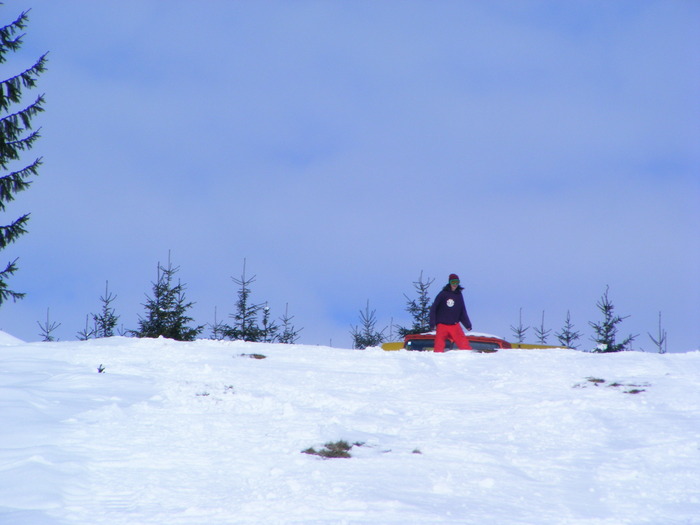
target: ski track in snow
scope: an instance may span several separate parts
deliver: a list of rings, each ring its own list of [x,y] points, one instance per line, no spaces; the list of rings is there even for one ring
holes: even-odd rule
[[[495,354],[358,351],[307,346],[205,341],[188,342],[118,338],[83,342],[13,343],[0,347],[0,525],[106,524],[362,524],[460,523],[465,524],[700,524],[700,352],[662,355],[631,352],[599,355],[566,350],[503,350]],[[300,451],[342,439],[354,444],[350,459],[323,459]],[[266,359],[250,358],[253,353],[266,355]]]

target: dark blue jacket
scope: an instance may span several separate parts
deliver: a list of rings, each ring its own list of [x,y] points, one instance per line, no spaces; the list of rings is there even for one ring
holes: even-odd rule
[[[437,324],[442,324],[453,325],[461,322],[467,330],[472,330],[472,325],[467,312],[462,293],[463,288],[460,286],[453,292],[449,284],[436,296],[430,310],[430,329],[434,330]]]

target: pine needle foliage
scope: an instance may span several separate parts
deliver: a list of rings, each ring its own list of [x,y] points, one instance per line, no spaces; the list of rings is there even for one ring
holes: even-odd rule
[[[153,298],[147,296],[147,302],[143,305],[146,310],[146,316],[139,319],[139,329],[133,332],[135,336],[143,338],[152,338],[163,337],[180,341],[193,341],[202,330],[204,326],[191,327],[187,325],[194,319],[185,314],[195,303],[187,301],[184,292],[186,287],[179,281],[174,284],[174,275],[179,271],[179,267],[173,267],[169,257],[167,266],[157,265],[157,280],[153,285]]]
[[[279,338],[279,325],[275,321],[271,319],[270,307],[266,303],[262,310],[262,316],[261,341],[264,342],[276,342]]]
[[[280,318],[281,324],[281,331],[278,338],[278,342],[286,344],[294,344],[299,338],[299,334],[303,328],[297,329],[292,323],[294,316],[290,316],[288,312],[288,302],[285,306],[285,311],[284,316]]]
[[[61,326],[61,323],[58,323],[50,321],[50,311],[47,307],[46,319],[45,323],[37,322],[40,328],[40,332],[39,334],[42,338],[42,342],[53,342],[59,340],[53,336],[53,332]]]
[[[511,326],[511,330],[515,336],[516,342],[520,343],[524,343],[525,335],[527,331],[530,327],[523,326],[522,319],[522,307],[519,310],[519,322],[518,326]]]
[[[225,332],[227,328],[227,325],[218,319],[218,315],[217,306],[214,309],[214,322],[207,325],[210,329],[210,338],[214,340],[223,340],[225,336]]]
[[[567,312],[565,323],[561,331],[556,333],[555,334],[561,345],[567,348],[577,349],[577,347],[575,343],[581,336],[580,332],[576,331],[572,322],[571,321],[570,311]]]
[[[535,327],[534,329],[537,339],[538,344],[547,345],[547,339],[551,333],[551,329],[546,329],[544,321],[545,316],[545,312],[543,310],[542,315],[541,324],[539,327]]]
[[[618,352],[628,350],[636,336],[630,335],[621,342],[617,342],[618,325],[629,316],[622,317],[614,313],[614,306],[608,295],[609,291],[608,285],[603,295],[596,305],[603,315],[603,319],[600,323],[589,322],[596,334],[591,338],[597,345],[593,352],[600,353],[605,353]]]
[[[95,336],[96,329],[94,323],[92,328],[90,327],[89,322],[89,315],[86,315],[85,328],[76,334],[77,339],[81,341],[86,341]]]
[[[375,309],[370,311],[369,306],[369,301],[368,299],[365,310],[359,310],[361,326],[353,326],[351,330],[351,335],[353,339],[353,347],[356,349],[363,349],[379,345],[385,341],[384,331],[387,329],[377,330],[376,325],[377,321]]]
[[[102,303],[102,308],[99,314],[92,314],[95,328],[94,329],[94,333],[95,337],[100,338],[112,337],[119,318],[111,304],[117,298],[108,290],[108,280],[106,284],[104,296],[99,297]]]
[[[422,270],[418,280],[412,283],[416,293],[416,297],[412,299],[405,294],[404,295],[407,301],[405,310],[411,315],[413,322],[411,328],[398,326],[397,331],[400,337],[404,337],[410,334],[418,334],[430,331],[429,322],[431,301],[428,292],[431,285],[435,279],[427,278],[424,281]]]
[[[237,293],[236,312],[230,316],[233,320],[233,326],[227,326],[224,331],[226,337],[233,340],[241,340],[251,342],[257,342],[262,341],[265,336],[265,330],[258,325],[258,318],[259,314],[263,308],[263,304],[256,304],[251,302],[250,296],[252,291],[251,284],[255,282],[256,276],[246,277],[246,261],[244,258],[243,272],[240,279],[231,277],[235,284],[240,287]]]
[[[47,55],[44,54],[30,67],[10,77],[0,81],[0,214],[6,212],[7,204],[15,200],[15,195],[25,190],[30,186],[32,178],[38,175],[38,169],[41,164],[41,158],[36,158],[28,165],[17,165],[21,160],[22,154],[32,149],[39,137],[39,130],[34,130],[32,126],[33,119],[44,110],[44,95],[40,95],[27,105],[24,101],[25,91],[36,87],[38,78],[46,69]],[[28,21],[28,12],[23,12],[14,21],[0,28],[0,64],[6,63],[8,54],[19,51]],[[4,225],[0,225],[0,251],[26,233],[30,214],[26,213]],[[16,257],[0,273],[0,306],[9,299],[15,301],[24,297],[24,293],[13,291],[9,287],[6,280],[18,270]]]
[[[662,328],[662,324],[661,319],[662,315],[659,311],[658,335],[655,337],[648,332],[647,333],[649,337],[657,348],[659,354],[663,354],[667,352],[667,334],[666,330]]]

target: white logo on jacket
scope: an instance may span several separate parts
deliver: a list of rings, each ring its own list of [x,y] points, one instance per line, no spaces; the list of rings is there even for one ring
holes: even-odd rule
[[[448,299],[446,303],[448,307],[453,307],[455,303],[455,302],[452,298]]]

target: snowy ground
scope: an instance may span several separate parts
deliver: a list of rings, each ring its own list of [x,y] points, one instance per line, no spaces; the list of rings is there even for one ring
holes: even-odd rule
[[[596,355],[567,350],[503,350],[493,355],[458,351],[445,354],[346,350],[333,348],[202,341],[192,343],[121,338],[83,342],[25,343],[0,335],[0,525],[90,524],[127,525],[169,524],[400,524],[439,523],[482,524],[700,524],[700,352],[672,354],[627,353]],[[340,440],[364,445],[351,448],[352,459],[325,459],[300,451]]]

